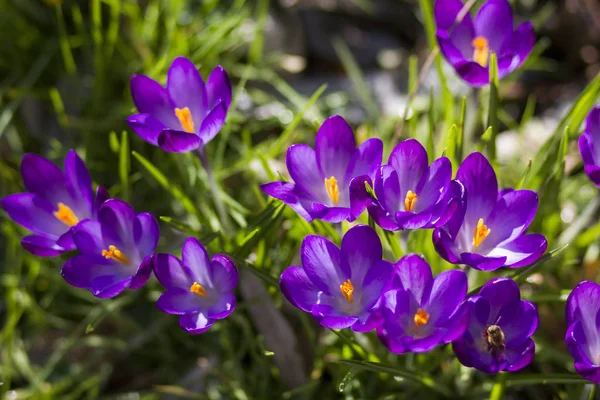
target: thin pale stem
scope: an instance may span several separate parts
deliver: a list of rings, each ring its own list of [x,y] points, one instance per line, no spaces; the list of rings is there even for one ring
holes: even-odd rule
[[[221,193],[221,188],[216,181],[206,154],[204,147],[198,148],[198,156],[206,172],[209,182],[209,186],[220,222],[221,227],[224,235],[229,237],[232,232],[232,226],[230,220],[223,203]]]

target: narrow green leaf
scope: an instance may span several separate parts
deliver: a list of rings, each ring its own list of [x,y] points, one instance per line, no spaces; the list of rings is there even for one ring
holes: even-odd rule
[[[121,184],[121,196],[124,201],[128,202],[130,197],[129,175],[130,173],[130,158],[129,145],[127,131],[123,131],[121,137],[120,148],[119,169],[119,173]]]
[[[493,51],[490,56],[489,69],[490,90],[489,109],[487,124],[491,129],[490,138],[488,144],[488,153],[489,159],[493,166],[496,161],[496,137],[498,133],[498,117],[499,99],[498,95],[499,83],[498,73],[497,56]]]
[[[435,100],[432,87],[429,94],[429,101],[428,124],[428,134],[426,144],[426,148],[428,155],[429,163],[432,163],[435,159]]]
[[[459,167],[460,161],[457,156],[457,148],[458,128],[456,124],[452,124],[450,128],[449,132],[447,136],[446,149],[446,156],[451,161],[454,171]]]
[[[257,12],[255,29],[254,34],[254,39],[250,45],[249,54],[249,61],[254,64],[255,64],[261,61],[263,50],[264,37],[269,7],[269,0],[257,0]]]
[[[461,102],[459,118],[458,125],[458,132],[456,140],[456,144],[455,157],[458,163],[462,162],[463,158],[463,152],[465,132],[465,128],[467,107],[467,97],[463,95]]]
[[[559,384],[586,384],[590,382],[576,374],[561,374],[542,373],[538,374],[511,374],[506,380],[506,387],[538,385]]]
[[[506,373],[502,372],[500,372],[497,376],[491,392],[490,395],[489,400],[500,400],[504,399],[504,395],[506,384]]]
[[[182,222],[176,220],[171,217],[167,216],[159,216],[159,219],[164,222],[176,229],[192,236],[200,236],[201,231],[195,229],[189,225]]]
[[[59,44],[66,72],[71,75],[75,73],[77,70],[67,32],[63,13],[62,6],[56,6],[55,9],[58,28],[59,34]]]
[[[522,188],[527,177],[531,169],[532,165],[532,161],[533,160],[529,159],[523,174],[519,182],[515,188],[516,189],[520,189]]]

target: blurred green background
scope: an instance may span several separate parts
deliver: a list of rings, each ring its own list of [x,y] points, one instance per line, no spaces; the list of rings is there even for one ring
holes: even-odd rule
[[[18,170],[23,153],[38,153],[61,165],[67,150],[74,147],[85,160],[95,183],[108,187],[112,196],[129,201],[138,212],[149,211],[162,221],[158,252],[177,252],[188,235],[199,237],[211,253],[226,252],[235,258],[241,274],[236,312],[201,336],[189,336],[179,328],[176,317],[161,313],[153,306],[163,288],[153,279],[143,289],[126,292],[112,300],[100,300],[65,283],[58,271],[70,255],[49,259],[32,257],[19,246],[24,231],[0,211],[0,395],[7,399],[260,399],[361,398],[365,399],[476,398],[578,399],[595,395],[573,372],[572,361],[564,346],[563,304],[571,288],[582,279],[598,279],[600,197],[585,176],[575,143],[588,110],[598,101],[600,90],[600,4],[591,0],[513,0],[516,21],[533,20],[539,41],[524,67],[499,84],[500,105],[490,107],[490,89],[474,90],[462,83],[438,55],[428,70],[420,72],[434,45],[433,0],[260,0],[256,1],[110,0],[0,0],[0,197],[24,190]],[[400,138],[417,137],[437,157],[446,153],[456,165],[472,150],[490,151],[491,140],[496,139],[496,164],[501,184],[539,190],[541,202],[532,230],[547,235],[552,252],[531,269],[470,274],[470,289],[475,289],[492,276],[517,274],[524,296],[537,303],[541,322],[535,337],[537,354],[533,364],[518,374],[490,376],[459,366],[448,345],[425,355],[391,355],[372,334],[327,331],[283,299],[276,283],[283,268],[299,263],[298,252],[302,237],[315,232],[339,242],[339,229],[320,222],[306,224],[297,214],[262,195],[257,185],[286,176],[284,157],[287,146],[298,141],[313,144],[314,133],[325,117],[339,113],[353,125],[359,141],[380,136],[387,147],[383,161]],[[220,187],[211,187],[199,161],[190,154],[168,154],[144,142],[125,125],[125,118],[134,112],[128,85],[131,74],[142,73],[162,82],[173,57],[187,55],[206,77],[217,63],[225,67],[233,80],[234,100],[224,128],[206,150]],[[418,231],[408,236],[408,251],[423,253],[436,272],[451,267],[435,254],[428,231]],[[222,229],[213,201],[215,191],[224,199],[233,228]],[[389,261],[399,257],[398,237],[380,231]],[[485,134],[491,114],[495,116],[492,135]]]

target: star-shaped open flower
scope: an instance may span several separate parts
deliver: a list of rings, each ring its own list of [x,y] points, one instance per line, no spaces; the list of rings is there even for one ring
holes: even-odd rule
[[[217,319],[224,319],[234,311],[236,304],[234,290],[238,281],[238,272],[232,261],[225,255],[217,254],[210,260],[206,250],[197,239],[189,237],[183,245],[181,260],[169,254],[158,254],[153,257],[154,271],[158,280],[166,289],[157,302],[157,307],[164,312],[181,316],[179,320],[181,326],[187,333],[198,334],[207,331]]]
[[[357,218],[371,201],[364,196],[366,181],[372,186],[372,181],[381,163],[383,148],[381,140],[374,138],[367,140],[357,147],[352,129],[341,116],[333,116],[324,121],[316,134],[315,149],[303,144],[297,144],[290,147],[287,152],[286,161],[288,172],[294,182],[274,182],[262,185],[261,189],[267,194],[284,202],[309,222],[315,218],[334,223]]]
[[[594,282],[587,281],[583,281],[575,287],[568,297],[565,310],[566,316],[566,323],[568,327],[565,337],[565,341],[569,350],[574,360],[574,366],[577,372],[587,379],[596,383],[600,383],[600,285]]]
[[[152,271],[151,257],[156,247],[160,234],[158,224],[153,216],[148,213],[136,214],[134,209],[126,203],[117,199],[109,199],[100,207],[97,220],[86,220],[81,222],[74,228],[73,239],[81,254],[74,256],[62,267],[61,274],[68,283],[76,287],[90,290],[95,297],[105,298],[114,297],[127,288],[136,289],[144,285],[149,278]]]
[[[166,88],[154,80],[144,75],[133,75],[130,83],[133,100],[140,114],[136,114],[127,118],[127,122],[138,135],[151,144],[161,147],[164,151],[181,153],[191,151],[205,145],[216,136],[224,124],[231,101],[232,93],[230,81],[226,71],[219,65],[210,74],[205,84],[200,74],[192,62],[184,57],[176,57],[168,70]]]
[[[498,74],[500,79],[521,66],[533,48],[535,41],[535,35],[533,26],[530,22],[526,22],[514,29],[512,10],[507,0],[489,0],[482,5],[474,19],[467,13],[459,24],[455,22],[460,11],[464,5],[460,0],[437,0],[434,9],[435,20],[438,28],[436,35],[442,53],[446,59],[466,82],[473,86],[480,87],[489,83],[489,57],[492,52],[496,53],[498,62]]]
[[[474,368],[487,373],[496,373],[502,371],[512,372],[524,368],[532,361],[535,351],[535,345],[531,337],[537,328],[538,324],[538,315],[536,307],[532,303],[520,299],[520,294],[518,286],[511,278],[497,278],[488,282],[481,288],[479,295],[468,298],[470,317],[468,328],[462,336],[453,342],[453,349],[458,359],[463,365]]]
[[[280,278],[281,289],[286,298],[295,306],[317,318],[322,326],[336,329],[351,328],[356,331],[365,332],[375,328],[379,320],[375,314],[375,308],[381,296],[385,285],[392,273],[392,264],[382,259],[382,247],[378,236],[370,226],[359,225],[350,229],[342,239],[341,250],[328,240],[320,236],[310,235],[303,240],[301,248],[302,267],[294,266],[290,267],[283,272]]]
[[[435,229],[433,236],[434,245],[438,253],[445,259],[454,264],[465,264],[477,269],[487,271],[495,270],[503,266],[514,268],[525,266],[534,262],[547,250],[547,241],[542,234],[525,234],[535,215],[538,205],[538,195],[534,191],[505,189],[499,192],[496,175],[488,160],[480,153],[472,153],[463,162],[457,172],[456,178],[464,187],[464,194],[455,212],[445,225]]]
[[[442,272],[434,278],[429,265],[421,256],[413,254],[401,258],[395,266],[389,290],[382,296],[380,308],[384,322],[377,329],[378,337],[393,353],[416,352],[426,352],[441,344],[449,343],[462,335],[467,327],[468,319],[467,305],[463,303],[467,290],[467,276],[462,270],[453,270]]]
[[[587,117],[585,130],[579,139],[579,148],[584,164],[584,169],[589,178],[596,186],[600,188],[600,106],[596,106]]]
[[[24,184],[28,192],[8,195],[0,201],[1,206],[13,220],[35,234],[23,237],[22,242],[23,247],[31,253],[40,256],[56,256],[66,251],[76,249],[72,237],[73,228],[81,221],[96,218],[98,208],[108,197],[108,192],[100,186],[94,195],[90,175],[84,163],[74,150],[70,150],[64,160],[64,173],[50,161],[40,156],[33,154],[27,154],[22,157],[21,172]]]

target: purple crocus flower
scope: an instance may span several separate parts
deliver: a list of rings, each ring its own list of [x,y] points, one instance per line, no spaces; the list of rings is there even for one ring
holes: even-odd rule
[[[33,154],[27,154],[22,157],[21,172],[24,184],[28,192],[9,195],[0,200],[0,205],[14,221],[34,233],[23,238],[21,243],[26,250],[35,255],[42,256],[56,256],[66,251],[76,249],[72,237],[73,227],[83,220],[96,218],[98,208],[108,197],[108,192],[99,186],[95,195],[93,191],[90,175],[84,163],[74,150],[69,150],[64,162],[64,173],[50,161],[40,156]]]
[[[596,283],[588,281],[583,281],[576,286],[568,297],[566,305],[566,323],[568,327],[565,338],[567,346],[574,360],[574,366],[577,372],[585,378],[596,383],[600,383],[600,286]]]
[[[453,349],[458,359],[463,365],[474,368],[487,373],[496,373],[500,371],[516,371],[528,365],[534,357],[535,345],[531,337],[537,328],[538,324],[538,315],[536,307],[532,303],[520,299],[520,294],[518,286],[511,278],[496,278],[485,284],[481,289],[479,295],[468,298],[467,302],[471,304],[469,326],[463,335],[453,342]]]
[[[287,152],[286,161],[288,171],[294,182],[273,182],[260,186],[265,193],[284,202],[309,222],[315,218],[334,223],[357,218],[370,202],[369,198],[364,196],[366,181],[370,184],[381,164],[383,145],[380,139],[374,138],[367,140],[357,147],[352,129],[341,116],[334,116],[325,120],[316,135],[314,151],[309,145],[297,144],[290,147]]]
[[[166,88],[149,77],[141,75],[133,75],[130,83],[133,100],[140,113],[130,116],[127,121],[133,130],[142,138],[152,144],[160,147],[165,151],[182,153],[192,151],[206,144],[215,137],[224,124],[231,101],[232,93],[230,81],[226,72],[221,66],[217,66],[208,77],[206,85],[193,63],[185,57],[176,57],[168,70]]]
[[[579,148],[584,164],[584,169],[589,178],[594,184],[600,188],[600,105],[594,108],[587,117],[585,132],[579,137]]]
[[[452,165],[448,158],[442,157],[428,165],[428,157],[425,149],[416,139],[407,139],[396,146],[389,157],[388,164],[381,167],[375,179],[374,186],[374,191],[377,198],[368,209],[371,216],[376,223],[386,230],[433,228],[444,224],[452,214],[457,204],[457,199],[462,191],[461,184],[452,181]]]
[[[392,273],[392,264],[382,259],[382,247],[378,236],[370,226],[359,225],[352,228],[344,235],[340,249],[323,237],[310,235],[303,240],[301,247],[301,259],[303,267],[293,266],[286,269],[280,277],[280,286],[287,300],[303,311],[311,313],[323,326],[334,329],[341,329],[350,327],[355,331],[364,332],[369,331],[376,327],[378,320],[375,308]]]
[[[393,353],[416,352],[426,352],[438,345],[449,343],[462,335],[467,327],[469,313],[463,301],[467,292],[467,276],[462,270],[445,271],[433,278],[430,266],[420,256],[413,254],[401,258],[395,266],[389,290],[382,296],[380,308],[384,322],[377,329],[378,337]]]
[[[61,274],[68,283],[76,287],[90,290],[95,297],[106,298],[116,296],[126,288],[137,289],[146,283],[152,271],[151,257],[156,247],[159,237],[159,227],[154,217],[148,213],[143,213],[136,215],[135,211],[129,204],[117,199],[110,199],[103,203],[98,212],[98,220],[86,220],[81,222],[74,228],[73,239],[78,249],[81,253],[68,260],[61,270]]]
[[[436,33],[441,52],[456,71],[466,82],[475,87],[480,87],[489,83],[489,57],[492,52],[496,53],[498,62],[498,74],[500,79],[521,66],[531,51],[535,43],[535,36],[533,25],[529,22],[525,22],[513,30],[513,17],[511,7],[507,0],[489,0],[482,5],[474,19],[467,13],[460,23],[455,24],[458,15],[464,4],[459,0],[436,0],[434,14],[438,29]]]
[[[464,187],[464,195],[453,215],[444,226],[434,229],[433,240],[436,250],[446,260],[454,264],[465,264],[479,270],[490,271],[505,266],[511,268],[526,266],[536,261],[547,250],[547,241],[542,234],[524,234],[536,214],[538,203],[538,196],[534,191],[505,189],[499,192],[495,172],[486,158],[480,153],[472,153],[463,162],[457,171],[456,180],[460,181]]]
[[[217,254],[210,260],[206,250],[197,239],[190,237],[184,243],[182,253],[182,260],[169,254],[158,254],[153,257],[154,271],[159,281],[166,289],[157,302],[157,307],[164,312],[181,316],[179,320],[181,327],[189,333],[194,334],[202,333],[208,330],[216,320],[225,318],[234,311],[236,304],[236,299],[233,291],[238,281],[238,272],[232,261],[225,255]]]

